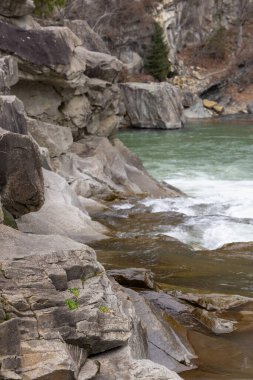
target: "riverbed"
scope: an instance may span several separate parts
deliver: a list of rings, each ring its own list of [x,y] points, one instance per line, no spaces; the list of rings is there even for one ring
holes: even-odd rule
[[[182,130],[174,131],[145,131],[127,130],[119,134],[120,139],[135,153],[141,158],[146,169],[157,179],[179,188],[187,196],[174,199],[130,199],[113,203],[111,209],[100,216],[99,220],[115,232],[112,239],[94,244],[99,260],[108,268],[143,267],[151,269],[156,275],[156,279],[165,290],[178,289],[188,292],[216,292],[228,294],[237,294],[252,297],[253,287],[253,246],[225,250],[221,248],[224,244],[253,241],[253,121],[244,121],[229,120],[221,122],[211,122],[191,124]],[[231,334],[219,335],[204,333],[189,328],[188,337],[199,357],[197,370],[187,372],[180,375],[185,379],[219,380],[223,379],[238,380],[253,379],[253,310],[233,310],[230,317],[239,323],[237,330]]]

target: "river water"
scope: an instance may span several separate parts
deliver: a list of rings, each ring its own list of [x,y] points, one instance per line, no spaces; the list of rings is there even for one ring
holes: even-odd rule
[[[190,245],[195,249],[216,249],[227,243],[253,241],[253,122],[244,122],[228,121],[221,123],[206,123],[187,126],[184,130],[172,131],[129,131],[121,133],[120,137],[125,144],[142,159],[145,167],[156,179],[165,181],[185,192],[189,196],[175,200],[167,199],[150,199],[143,201],[144,205],[151,206],[153,212],[172,211],[184,214],[186,217],[180,225],[170,226],[163,233],[176,238],[185,243]]]
[[[184,292],[237,294],[253,297],[253,245],[247,245],[243,248],[219,249],[225,244],[235,242],[253,242],[253,121],[244,121],[228,120],[221,122],[208,122],[188,125],[184,129],[176,131],[152,131],[128,130],[119,133],[120,139],[135,153],[142,159],[145,167],[156,179],[167,182],[183,191],[188,196],[175,199],[131,199],[112,203],[111,209],[101,215],[98,219],[110,228],[113,234],[111,239],[99,242],[93,244],[99,260],[107,268],[145,267],[153,271],[159,284],[166,290],[180,289]],[[233,309],[225,316],[237,322],[235,333],[216,335],[209,332],[198,331],[193,328],[188,330],[188,338],[199,358],[197,362],[198,369],[180,374],[186,380],[240,380],[253,379],[253,303],[245,309]]]

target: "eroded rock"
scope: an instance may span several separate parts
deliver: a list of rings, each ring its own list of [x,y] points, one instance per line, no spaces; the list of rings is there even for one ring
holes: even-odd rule
[[[145,128],[172,129],[181,128],[183,118],[182,113],[183,109],[181,97],[178,89],[170,84],[165,82],[163,83],[153,83],[149,84],[143,83],[129,83],[121,84],[122,95],[126,110],[126,114],[132,127]]]
[[[121,269],[111,270],[107,271],[107,274],[112,277],[120,284],[124,286],[130,287],[154,289],[155,285],[154,279],[154,275],[151,271],[144,268],[130,268],[128,269]]]

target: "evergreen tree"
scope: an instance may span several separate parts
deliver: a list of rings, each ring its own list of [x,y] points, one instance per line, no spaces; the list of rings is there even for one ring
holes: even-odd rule
[[[165,41],[163,29],[160,24],[156,22],[154,26],[155,28],[151,47],[146,59],[145,64],[145,69],[147,73],[151,74],[160,81],[165,81],[171,69],[171,64],[168,58],[169,50],[167,42]]]

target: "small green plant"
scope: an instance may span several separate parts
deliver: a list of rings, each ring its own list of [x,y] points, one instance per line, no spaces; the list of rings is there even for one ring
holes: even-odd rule
[[[66,0],[34,0],[35,5],[35,9],[34,13],[39,17],[46,17],[50,15],[56,7],[57,8],[61,8],[65,6],[66,2]]]
[[[99,309],[100,312],[105,313],[110,313],[110,308],[106,306],[100,306]]]
[[[66,299],[65,304],[66,302],[66,304],[69,309],[70,310],[72,311],[78,309],[79,306],[77,300],[75,299]]]
[[[156,22],[154,26],[155,28],[151,47],[145,61],[145,69],[148,74],[152,74],[154,77],[160,81],[165,81],[171,71],[171,64],[168,59],[169,49],[167,42],[165,40],[163,28],[160,24]]]
[[[70,288],[67,290],[77,298],[80,296],[80,292],[79,289],[75,288]]]

